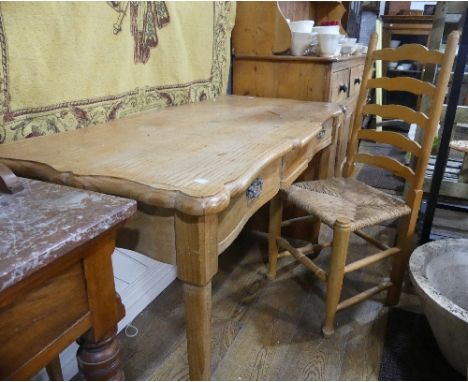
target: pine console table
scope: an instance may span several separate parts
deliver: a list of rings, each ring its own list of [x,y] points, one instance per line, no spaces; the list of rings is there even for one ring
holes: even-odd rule
[[[134,199],[138,202],[137,216],[122,229],[118,245],[135,250],[159,260],[177,265],[178,278],[183,282],[186,313],[186,324],[190,378],[197,380],[210,378],[211,279],[217,272],[218,256],[237,236],[249,218],[263,205],[272,199],[282,187],[287,187],[306,169],[313,156],[321,150],[328,152],[334,138],[333,131],[341,120],[341,110],[334,104],[308,102],[293,100],[232,96],[224,96],[216,99],[182,106],[144,113],[104,124],[59,134],[34,138],[0,146],[0,161],[10,167],[16,174]],[[321,173],[332,173],[327,156],[322,154],[320,168]]]

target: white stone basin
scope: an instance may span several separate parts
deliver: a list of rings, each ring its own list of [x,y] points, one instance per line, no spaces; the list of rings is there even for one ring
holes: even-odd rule
[[[468,239],[449,239],[431,242],[417,248],[413,253],[410,259],[410,274],[417,292],[421,299],[424,310],[440,349],[451,365],[463,375],[467,375],[468,355]]]

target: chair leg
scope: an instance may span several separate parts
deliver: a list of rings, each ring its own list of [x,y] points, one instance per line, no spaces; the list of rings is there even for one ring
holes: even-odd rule
[[[349,220],[345,218],[338,218],[334,224],[333,233],[333,243],[330,267],[327,281],[325,321],[322,330],[325,337],[333,336],[335,319],[338,304],[340,299],[344,276],[344,270],[347,256],[350,233],[351,233],[351,225]]]
[[[408,263],[413,247],[413,240],[418,214],[414,209],[413,213],[407,217],[401,220],[399,231],[397,245],[401,248],[401,252],[394,257],[391,273],[391,279],[392,285],[388,290],[386,300],[386,305],[391,306],[397,305],[400,298],[403,280]]]
[[[311,243],[316,244],[318,244],[320,232],[321,224],[321,222],[319,218],[318,218],[312,222],[312,226]]]
[[[411,250],[406,246],[403,250],[394,257],[391,273],[391,281],[392,285],[388,290],[385,304],[388,306],[393,306],[398,304],[400,299],[402,286],[405,272],[411,252]]]
[[[281,228],[283,209],[283,197],[280,192],[270,201],[269,224],[268,244],[269,260],[268,275],[267,275],[270,280],[274,280],[276,277],[277,266],[278,252],[278,248],[277,239],[281,234]]]

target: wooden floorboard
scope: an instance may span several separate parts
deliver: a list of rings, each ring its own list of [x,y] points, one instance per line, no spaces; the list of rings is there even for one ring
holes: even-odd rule
[[[384,334],[387,309],[382,305],[383,295],[379,295],[368,301],[339,313],[337,317],[337,331],[331,339],[324,339],[321,334],[321,326],[324,314],[323,285],[311,274],[288,258],[281,260],[279,276],[274,282],[266,279],[266,242],[264,237],[244,232],[236,241],[219,259],[219,271],[213,281],[212,348],[212,378],[232,380],[284,380],[377,379]],[[181,284],[176,280],[132,322],[140,330],[136,337],[131,338],[122,333],[120,337],[123,347],[126,378],[130,380],[188,380],[188,371]],[[345,297],[364,289],[388,273],[389,262],[352,273],[346,282]],[[353,235],[349,261],[370,254],[375,250]],[[391,227],[375,227],[371,233],[391,238],[395,229]],[[330,231],[325,227],[320,236],[324,240],[330,237]],[[317,261],[326,265],[326,251]]]

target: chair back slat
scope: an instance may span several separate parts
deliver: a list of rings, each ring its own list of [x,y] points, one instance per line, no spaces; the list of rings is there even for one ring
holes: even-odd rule
[[[390,91],[400,91],[409,92],[416,95],[421,95],[434,96],[436,87],[433,84],[417,79],[409,77],[397,77],[393,78],[383,77],[374,79],[370,79],[367,83],[367,88],[381,88]]]
[[[421,146],[417,142],[410,139],[399,133],[391,131],[379,131],[372,129],[363,129],[359,131],[358,136],[359,139],[364,139],[372,141],[377,143],[388,144],[396,147],[406,152],[409,152],[416,156],[420,155]]]
[[[365,63],[361,86],[357,100],[353,121],[352,131],[348,147],[346,162],[343,168],[343,176],[354,176],[356,168],[354,163],[357,162],[379,167],[388,170],[410,182],[405,198],[408,205],[413,205],[415,195],[422,193],[422,186],[437,127],[439,123],[444,99],[447,92],[448,83],[459,39],[460,33],[455,31],[449,34],[444,53],[429,50],[424,46],[416,44],[407,44],[395,49],[376,50],[377,40],[377,34],[373,33],[369,41],[368,52]],[[434,64],[441,65],[435,86],[420,80],[401,77],[372,79],[372,68],[375,60],[393,61],[408,60],[417,61],[424,64]],[[383,105],[367,104],[369,89],[381,87],[387,90],[408,91],[419,96],[428,96],[430,100],[430,109],[428,117],[422,113],[401,105]],[[421,144],[411,141],[403,135],[396,132],[382,132],[362,130],[363,117],[368,114],[378,115],[384,118],[393,118],[416,124],[423,128],[423,138]],[[390,157],[358,153],[359,139],[369,139],[381,143],[386,143],[407,151],[415,155],[417,160],[415,170]]]
[[[354,158],[354,161],[358,163],[362,163],[377,167],[379,167],[390,171],[396,175],[404,178],[408,181],[414,183],[415,173],[410,167],[404,165],[396,159],[390,157],[384,156],[367,154],[363,153],[357,153]]]
[[[424,133],[421,146],[422,146],[421,155],[417,162],[415,171],[416,175],[416,181],[413,187],[416,190],[421,190],[423,186],[425,173],[434,141],[438,124],[439,124],[444,100],[447,93],[448,85],[460,35],[458,31],[454,31],[449,34],[443,58],[437,78],[436,87],[436,92],[432,98],[431,107],[430,106],[428,127]]]
[[[384,118],[390,118],[399,119],[403,120],[408,123],[414,123],[418,125],[423,128],[425,128],[427,124],[428,118],[424,113],[418,112],[405,106],[399,105],[387,105],[367,104],[362,107],[362,113],[365,114],[378,115]]]
[[[416,61],[425,64],[441,64],[443,59],[444,54],[438,51],[430,50],[424,46],[419,44],[405,44],[397,48],[387,48],[380,50],[375,50],[372,54],[372,60],[395,61],[407,60]]]

